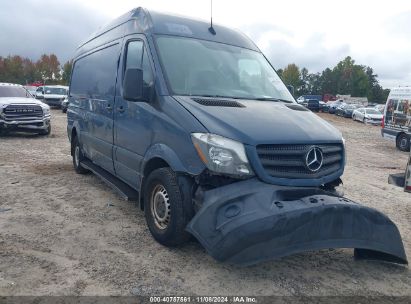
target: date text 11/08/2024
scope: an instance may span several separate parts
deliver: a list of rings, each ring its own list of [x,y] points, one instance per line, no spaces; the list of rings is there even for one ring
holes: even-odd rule
[[[231,297],[223,296],[198,296],[194,297],[184,296],[170,296],[158,297],[152,296],[154,297],[150,297],[150,303],[257,303],[257,299],[255,297],[241,296],[229,296]]]

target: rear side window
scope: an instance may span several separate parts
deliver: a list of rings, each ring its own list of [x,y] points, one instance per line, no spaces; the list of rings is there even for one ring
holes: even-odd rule
[[[75,62],[71,83],[71,95],[80,98],[104,99],[107,100],[113,99],[115,94],[115,88],[117,72],[117,66],[119,55],[118,44],[111,46],[95,52],[82,58]]]
[[[143,41],[139,40],[132,40],[127,45],[126,57],[124,71],[128,68],[138,68],[143,70],[143,78],[144,82],[143,86],[143,93],[146,98],[150,99],[150,95],[152,91],[150,88],[152,88],[154,83],[154,79],[152,70],[149,62],[149,58],[145,47]]]

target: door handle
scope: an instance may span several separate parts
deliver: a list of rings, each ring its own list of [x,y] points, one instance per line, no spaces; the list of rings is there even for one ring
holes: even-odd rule
[[[121,106],[117,108],[118,112],[123,113],[125,110],[123,106]]]

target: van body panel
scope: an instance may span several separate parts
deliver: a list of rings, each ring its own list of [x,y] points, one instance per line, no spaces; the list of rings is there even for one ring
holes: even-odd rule
[[[142,186],[151,170],[169,166],[173,172],[167,169],[171,176],[175,176],[184,202],[183,213],[194,215],[187,228],[216,259],[244,264],[287,255],[301,251],[332,247],[355,247],[363,256],[374,251],[394,257],[391,261],[406,263],[406,257],[398,230],[390,220],[378,212],[355,204],[324,190],[334,191],[344,170],[345,152],[341,133],[327,122],[297,104],[272,67],[251,40],[239,32],[217,25],[213,26],[216,33],[209,31],[209,23],[182,17],[170,16],[137,8],[115,20],[97,32],[76,50],[70,84],[67,133],[73,144],[72,131],[76,131],[79,140],[75,150],[84,154],[83,161],[74,162],[76,171],[84,163],[83,169],[98,168],[101,176],[108,176],[132,191],[127,185],[139,192],[139,198],[144,197]],[[137,74],[141,87],[127,100],[123,98],[124,73],[126,69]],[[236,98],[220,97],[219,93],[204,93],[210,88],[215,90],[218,84],[224,96],[241,96]],[[192,96],[193,77],[203,96]],[[232,84],[230,95],[226,94],[228,85],[212,72],[218,70],[218,75]],[[233,166],[233,170],[220,169],[228,163]],[[358,224],[356,230],[352,230],[352,223]],[[192,38],[188,43],[182,37]],[[181,232],[183,225],[175,231]]]
[[[246,36],[240,32],[229,28],[213,24],[214,29],[218,35],[211,35],[208,29],[210,25],[209,21],[205,21],[193,20],[186,17],[182,17],[167,15],[156,12],[150,12],[150,16],[152,21],[152,27],[151,31],[153,34],[178,36],[187,37],[192,37],[198,39],[213,41],[228,44],[245,48],[256,51],[259,51],[258,47]]]
[[[251,145],[279,143],[280,144],[285,143],[289,144],[296,143],[302,143],[341,142],[341,133],[333,126],[313,113],[306,111],[301,111],[290,109],[285,103],[272,101],[240,100],[235,100],[245,107],[229,107],[207,106],[200,105],[191,98],[186,96],[173,96],[193,114],[210,132]]]
[[[86,139],[83,143],[83,148],[86,156],[95,163],[111,173],[114,173],[113,156],[113,113],[116,92],[115,91],[117,78],[118,62],[120,51],[120,40],[95,50],[82,56],[74,62],[74,73],[75,81],[71,83],[69,101],[76,110],[72,114],[77,114],[79,118],[85,122],[83,126],[78,132],[85,132],[84,136]],[[103,76],[99,80],[95,76],[95,72]],[[69,114],[68,117],[73,116]]]
[[[151,11],[149,13],[146,9],[139,7],[123,15],[93,34],[76,50],[75,58],[92,49],[128,35],[139,33],[150,37],[154,34],[161,35],[169,35],[187,37],[193,37],[206,40],[229,44],[257,51],[259,51],[258,47],[247,36],[240,32],[226,27],[213,24],[213,27],[219,35],[212,35],[208,30],[210,25],[208,21],[201,21],[180,16],[173,16]]]

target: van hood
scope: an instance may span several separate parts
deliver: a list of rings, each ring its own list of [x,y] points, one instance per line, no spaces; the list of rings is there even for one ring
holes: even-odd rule
[[[11,104],[34,104],[42,106],[44,108],[48,108],[50,107],[46,104],[38,100],[33,98],[15,97],[0,97],[0,107],[4,107]]]
[[[289,144],[296,143],[302,144],[342,142],[342,135],[336,128],[315,114],[301,106],[295,103],[291,104],[281,102],[233,99],[227,98],[222,98],[224,101],[237,102],[244,107],[211,106],[203,105],[195,101],[197,97],[177,96],[173,97],[181,104],[211,133],[219,135],[251,145],[255,145],[267,143]],[[213,101],[217,98],[199,98]]]

